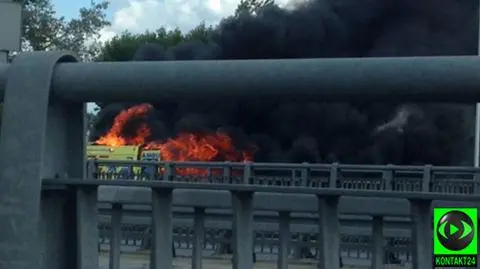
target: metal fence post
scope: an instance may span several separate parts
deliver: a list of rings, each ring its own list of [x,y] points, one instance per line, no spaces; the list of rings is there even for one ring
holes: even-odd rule
[[[337,183],[339,180],[339,164],[337,163],[332,163],[331,166],[329,181],[329,188],[335,188],[337,187]]]
[[[244,169],[243,185],[244,184],[250,184],[251,180],[252,180],[252,175],[253,171],[251,163],[246,163]]]
[[[172,163],[168,162],[169,163],[166,163],[164,167],[165,169],[163,176],[163,180],[166,181],[172,181],[174,176],[174,169]]]
[[[172,221],[172,197],[173,189],[160,189],[152,188],[152,244],[150,268],[153,269],[172,269],[173,255],[171,249],[173,240],[172,237],[173,232]]]
[[[480,192],[480,171],[477,169],[475,169],[473,177],[473,193],[475,194],[479,194]]]
[[[193,242],[192,265],[191,269],[202,269],[203,250],[204,246],[205,232],[205,227],[204,223],[205,219],[205,208],[195,207],[194,210],[194,227]]]
[[[431,201],[427,200],[410,200],[411,207],[412,231],[412,237],[413,259],[412,269],[417,269],[432,268],[432,228],[431,224],[432,220],[431,207]]]
[[[301,164],[305,166],[302,168],[301,169],[301,178],[299,186],[303,187],[307,187],[310,186],[310,182],[311,183],[309,179],[310,174],[310,170],[307,162],[304,162]]]
[[[384,247],[383,224],[383,218],[384,217],[376,215],[378,216],[373,216],[372,225],[372,238],[373,236],[372,244],[373,242],[372,251],[372,268],[375,269],[383,269],[384,263]]]
[[[225,161],[223,169],[223,182],[226,183],[231,183],[231,168],[229,164],[231,162]]]
[[[252,252],[254,247],[253,210],[253,192],[232,192],[232,202],[234,222],[233,226],[234,234],[234,249],[233,268],[238,269],[253,269],[253,257]]]
[[[318,246],[320,254],[319,261],[319,269],[339,269],[340,251],[340,234],[338,212],[339,197],[320,197],[319,195],[318,200],[319,224]]]
[[[89,179],[96,179],[97,177],[97,171],[98,173],[97,165],[95,160],[87,160],[87,165],[86,178]]]
[[[69,102],[50,95],[52,76],[56,63],[67,62],[77,62],[76,57],[69,53],[57,52],[21,53],[9,67],[5,90],[0,142],[0,180],[2,184],[0,191],[0,204],[4,207],[16,210],[0,210],[0,240],[3,246],[0,250],[0,263],[7,269],[41,268],[51,264],[53,259],[57,259],[58,255],[40,257],[40,253],[49,246],[49,242],[36,241],[40,214],[42,178],[55,178],[55,175],[66,175],[70,177],[83,178],[85,170],[84,152],[85,146],[84,104]],[[83,245],[80,249],[69,247],[62,247],[61,252],[72,252],[67,262],[68,268],[98,268],[96,241],[94,250],[88,250],[89,245]],[[69,227],[59,228],[59,233],[52,240],[64,243],[66,234],[73,232],[76,239],[84,238],[83,242],[96,240],[98,232],[91,236],[81,233],[85,230],[68,231],[64,235],[61,231]],[[82,207],[69,208],[70,217],[80,222],[89,217],[81,215],[75,213],[91,205],[96,207],[96,202]],[[64,203],[48,203],[48,205],[62,208]],[[57,214],[64,214],[64,210],[51,210]],[[71,241],[68,245],[76,245],[80,242]],[[83,198],[72,194],[77,199]],[[64,263],[60,268],[66,268]],[[46,215],[42,217],[54,217]]]
[[[385,190],[391,191],[393,189],[394,173],[394,167],[392,164],[388,164],[383,172],[383,175],[382,175],[384,182]]]
[[[432,175],[433,177],[432,170],[432,165],[425,165],[424,168],[423,178],[421,187],[423,192],[428,192],[430,191],[430,187],[432,180]]]
[[[110,248],[109,255],[109,269],[120,269],[121,242],[122,238],[121,234],[122,210],[122,205],[118,203],[115,203],[112,205],[111,222]]]
[[[277,269],[288,269],[288,260],[290,252],[290,247],[289,247],[291,239],[290,226],[290,212],[286,212],[282,211],[283,212],[279,212],[279,239],[280,243],[279,247],[279,251],[277,259]]]

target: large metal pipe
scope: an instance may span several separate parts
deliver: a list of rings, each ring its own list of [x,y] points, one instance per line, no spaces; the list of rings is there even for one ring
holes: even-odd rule
[[[76,101],[154,101],[168,99],[188,98],[197,100],[212,98],[304,98],[329,101],[359,100],[449,102],[471,102],[480,101],[480,59],[476,56],[458,56],[454,57],[429,57],[330,59],[243,60],[203,61],[124,62],[78,63],[61,63],[56,68],[53,80],[53,92],[58,96]],[[5,66],[0,65],[0,89],[3,90],[6,78]]]

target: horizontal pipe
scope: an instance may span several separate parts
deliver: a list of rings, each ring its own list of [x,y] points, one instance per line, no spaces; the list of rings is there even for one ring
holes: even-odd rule
[[[198,61],[126,62],[76,63],[62,63],[57,66],[53,78],[53,91],[57,96],[76,101],[156,101],[170,99],[246,98],[255,99],[266,97],[280,99],[304,98],[309,100],[340,101],[354,100],[449,102],[459,102],[472,103],[480,100],[480,59],[476,56],[456,56],[452,57],[359,58],[321,59],[244,60]],[[0,88],[3,92],[6,78],[5,66],[0,64]]]

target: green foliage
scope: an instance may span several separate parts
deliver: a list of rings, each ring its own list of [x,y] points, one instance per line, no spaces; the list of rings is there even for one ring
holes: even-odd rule
[[[213,27],[208,27],[203,23],[202,23],[184,35],[179,29],[167,30],[163,27],[154,32],[147,32],[139,34],[134,34],[129,32],[125,32],[115,37],[104,45],[97,60],[102,61],[127,61],[131,59],[140,45],[147,43],[156,43],[168,48],[176,45],[182,42],[189,41],[193,41],[208,42],[210,36],[213,30]]]
[[[89,7],[79,9],[79,17],[71,20],[67,20],[62,16],[58,17],[50,0],[17,0],[23,2],[23,22],[22,29],[24,49],[31,50],[52,50],[56,49],[65,50],[70,50],[76,53],[81,57],[87,59],[92,56],[94,45],[88,43],[94,43],[99,36],[99,31],[110,24],[106,19],[105,11],[108,7],[109,3],[105,1],[97,2],[92,1]]]
[[[182,42],[197,41],[204,42],[208,42],[214,29],[212,26],[206,26],[205,23],[202,23],[187,33],[182,33],[179,29],[169,30],[162,27],[153,32],[147,32],[139,34],[135,34],[128,32],[124,32],[106,43],[101,49],[96,60],[101,61],[129,61],[134,55],[136,50],[141,44],[150,43],[156,43],[168,48],[176,45]],[[241,0],[241,1],[236,10],[235,15],[246,12],[250,14],[256,14],[260,9],[274,4],[274,0]]]
[[[237,16],[243,13],[256,14],[259,10],[268,6],[274,5],[274,1],[272,0],[241,0],[239,4],[236,9],[235,14]]]

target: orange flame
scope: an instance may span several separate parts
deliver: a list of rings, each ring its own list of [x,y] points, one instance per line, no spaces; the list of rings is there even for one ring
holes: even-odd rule
[[[165,143],[152,142],[146,145],[146,149],[158,149],[162,157],[162,160],[169,161],[230,161],[234,162],[253,161],[253,152],[243,151],[236,150],[230,137],[222,133],[218,133],[202,135],[187,133],[182,133],[172,139],[168,139]],[[208,174],[208,171],[204,169],[194,168],[184,168],[182,169],[177,169],[177,174],[185,175],[188,174]],[[218,173],[218,170],[212,172]]]
[[[253,160],[254,150],[237,150],[231,138],[227,135],[223,133],[198,134],[188,133],[180,133],[177,137],[168,139],[165,141],[157,141],[147,142],[151,134],[150,128],[145,124],[141,124],[134,137],[128,138],[122,136],[122,132],[128,122],[133,118],[146,118],[147,114],[154,108],[148,104],[142,104],[130,108],[121,112],[114,120],[114,124],[107,134],[95,141],[96,144],[111,146],[134,145],[143,145],[145,149],[160,151],[161,159],[165,161],[221,161],[244,162]],[[207,169],[193,168],[176,169],[177,174],[185,175],[189,174],[204,175],[208,173]]]
[[[114,122],[111,128],[107,133],[107,134],[99,138],[95,143],[101,145],[113,146],[132,145],[140,145],[144,144],[151,134],[151,132],[149,128],[146,124],[142,123],[136,131],[136,134],[132,137],[123,137],[122,132],[129,121],[134,118],[146,118],[147,114],[151,111],[153,107],[149,104],[141,104],[122,111],[115,117]]]

